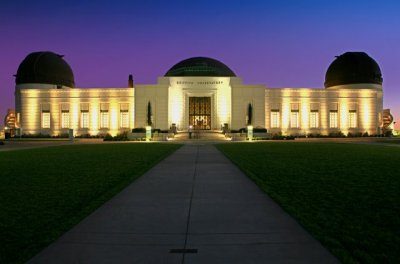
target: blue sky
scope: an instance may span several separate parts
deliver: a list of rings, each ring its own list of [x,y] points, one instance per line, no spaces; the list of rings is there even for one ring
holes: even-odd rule
[[[365,51],[377,61],[382,70],[384,82],[384,106],[393,110],[395,118],[400,117],[400,94],[398,86],[400,82],[400,15],[400,1],[330,1],[326,0],[290,1],[225,1],[73,1],[6,1],[0,7],[0,31],[2,35],[0,54],[0,83],[1,87],[0,102],[0,117],[4,116],[6,109],[14,106],[14,76],[19,64],[31,51],[50,50],[63,55],[74,71],[77,87],[126,87],[128,74],[133,74],[136,83],[153,83],[178,61],[195,56],[208,56],[222,61],[248,84],[259,83],[272,87],[323,87],[326,69],[336,56],[348,51]]]

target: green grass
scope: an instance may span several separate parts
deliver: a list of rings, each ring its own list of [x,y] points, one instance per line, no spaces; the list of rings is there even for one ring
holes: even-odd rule
[[[376,141],[379,143],[390,144],[400,144],[400,139],[398,138],[392,138],[394,139],[387,140],[383,140],[379,141],[380,140]]]
[[[268,194],[335,255],[344,263],[400,263],[400,148],[380,145],[361,145],[326,143],[285,143],[271,142],[269,143],[254,143],[222,144],[217,146],[223,153],[235,163]]]
[[[27,260],[109,199],[142,174],[180,146],[173,144],[115,144],[81,145],[64,146],[4,152],[0,152],[0,263],[21,263]]]

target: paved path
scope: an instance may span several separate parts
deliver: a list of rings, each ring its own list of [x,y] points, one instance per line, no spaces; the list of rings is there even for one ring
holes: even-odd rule
[[[212,145],[186,145],[153,168],[92,214],[31,260],[30,263],[206,263],[337,263],[338,261],[266,195]]]

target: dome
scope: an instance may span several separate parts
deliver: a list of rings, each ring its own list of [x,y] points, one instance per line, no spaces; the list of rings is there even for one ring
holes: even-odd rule
[[[380,68],[376,61],[370,57],[364,52],[347,52],[337,57],[330,65],[326,73],[325,80],[325,88],[327,88],[338,85],[365,83],[377,84],[381,85],[383,80]]]
[[[56,85],[60,85],[70,87],[75,87],[75,83],[73,73],[71,67],[63,60],[63,55],[59,55],[52,52],[46,51],[40,52],[34,52],[29,54],[21,63],[18,68],[16,76],[16,84],[33,83],[52,84]]]
[[[232,70],[220,61],[211,58],[203,57],[194,57],[182,61],[176,64],[170,69],[169,68],[168,72],[164,75],[168,77],[173,76],[199,76],[220,77],[234,77],[236,76]]]

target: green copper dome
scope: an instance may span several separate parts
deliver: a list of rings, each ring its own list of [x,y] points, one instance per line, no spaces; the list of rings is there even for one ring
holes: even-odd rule
[[[381,71],[376,61],[363,52],[347,52],[337,57],[330,65],[326,73],[325,80],[325,88],[327,88],[338,85],[354,84],[361,83],[382,84],[382,80],[383,82]]]
[[[16,76],[16,84],[33,83],[37,83],[59,85],[70,87],[75,87],[74,75],[70,66],[64,61],[63,56],[47,51],[42,51],[40,52],[34,52],[29,54],[21,63],[18,68]]]
[[[170,69],[168,71],[165,75],[166,77],[177,76],[194,76],[215,77],[236,77],[235,73],[231,69],[221,62],[217,60],[211,58],[203,57],[194,57],[182,61],[176,64]]]

